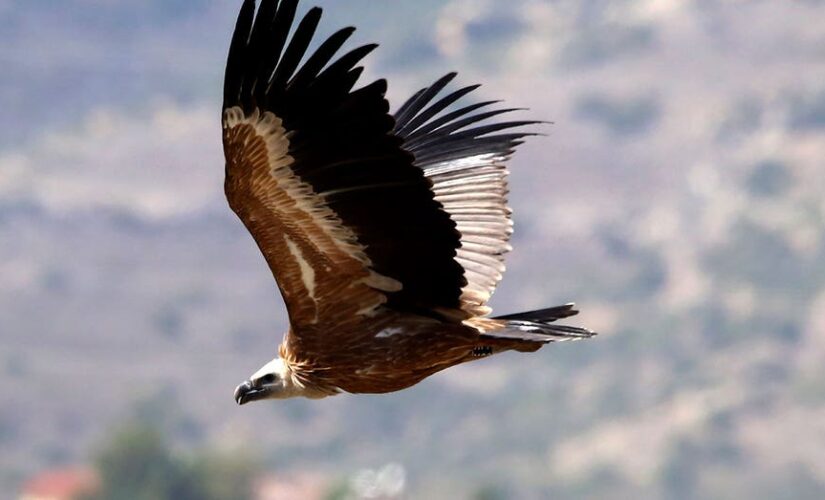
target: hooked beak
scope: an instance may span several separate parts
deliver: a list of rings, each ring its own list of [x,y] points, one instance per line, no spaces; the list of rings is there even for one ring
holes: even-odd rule
[[[267,387],[256,387],[251,381],[247,380],[236,388],[234,394],[235,401],[240,405],[243,405],[249,402],[264,399],[269,391]]]

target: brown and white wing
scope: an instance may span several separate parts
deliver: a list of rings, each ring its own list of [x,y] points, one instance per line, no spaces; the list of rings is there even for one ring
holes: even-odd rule
[[[416,94],[395,114],[396,122],[395,133],[404,139],[404,148],[415,156],[416,163],[432,183],[435,198],[455,223],[460,234],[460,247],[455,258],[462,268],[468,283],[461,289],[461,308],[473,316],[481,316],[490,313],[490,308],[486,305],[505,271],[504,256],[511,248],[508,242],[512,233],[511,211],[507,204],[508,187],[506,163],[524,137],[532,134],[520,132],[513,129],[540,122],[530,121],[519,121],[480,123],[516,109],[489,110],[494,101],[477,103],[458,108],[453,105],[463,97],[476,89],[478,85],[462,88],[435,100],[456,75],[452,72]]]
[[[256,13],[255,1],[246,0],[241,10],[229,54],[226,73],[223,118],[223,137],[226,160],[226,194],[230,205],[253,235],[277,281],[287,306],[294,337],[322,335],[331,347],[345,326],[365,319],[384,307],[424,313],[445,310],[460,310],[462,290],[467,284],[462,267],[454,260],[461,241],[455,223],[435,198],[431,182],[392,130],[395,124],[384,96],[387,82],[378,81],[353,91],[362,69],[355,65],[376,46],[363,46],[336,58],[336,54],[354,30],[348,27],[333,34],[305,58],[321,16],[321,9],[311,9],[293,29],[298,0],[264,0]]]

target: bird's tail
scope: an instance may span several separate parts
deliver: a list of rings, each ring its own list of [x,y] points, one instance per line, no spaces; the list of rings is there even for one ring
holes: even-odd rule
[[[497,317],[492,319],[501,323],[499,328],[486,331],[483,336],[498,339],[509,339],[533,344],[537,343],[544,344],[553,342],[572,341],[589,338],[597,334],[585,328],[554,324],[554,322],[578,314],[574,304],[568,304],[562,306]]]

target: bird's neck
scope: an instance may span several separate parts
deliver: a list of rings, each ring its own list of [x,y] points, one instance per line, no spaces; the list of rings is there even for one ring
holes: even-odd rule
[[[279,350],[285,369],[283,376],[285,383],[284,391],[290,394],[286,397],[302,397],[310,399],[320,399],[337,394],[341,392],[339,388],[330,386],[316,376],[312,367],[309,363],[296,360],[290,356],[287,348],[282,344]]]

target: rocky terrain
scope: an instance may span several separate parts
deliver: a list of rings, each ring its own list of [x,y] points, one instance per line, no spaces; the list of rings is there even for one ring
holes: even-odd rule
[[[445,372],[407,391],[387,396],[343,396],[321,402],[293,401],[237,408],[231,396],[234,385],[272,356],[287,322],[281,301],[258,250],[223,202],[218,99],[226,48],[238,1],[148,1],[133,5],[100,0],[0,1],[0,60],[7,69],[0,85],[0,311],[0,491],[9,491],[30,474],[49,466],[86,461],[110,428],[139,410],[169,427],[179,445],[252,448],[272,470],[309,472],[332,478],[354,477],[359,470],[401,464],[409,498],[470,497],[480,491],[524,498],[821,498],[825,488],[825,28],[825,2],[768,0],[426,1],[412,3],[326,2],[325,33],[343,24],[359,25],[358,42],[384,41],[369,63],[368,77],[388,76],[393,104],[450,69],[461,69],[460,84],[485,82],[476,99],[504,98],[509,105],[531,108],[522,115],[554,121],[520,150],[511,168],[516,234],[505,280],[493,300],[497,311],[509,312],[576,300],[583,314],[573,319],[602,333],[593,341],[547,348],[533,356],[508,355]]]

